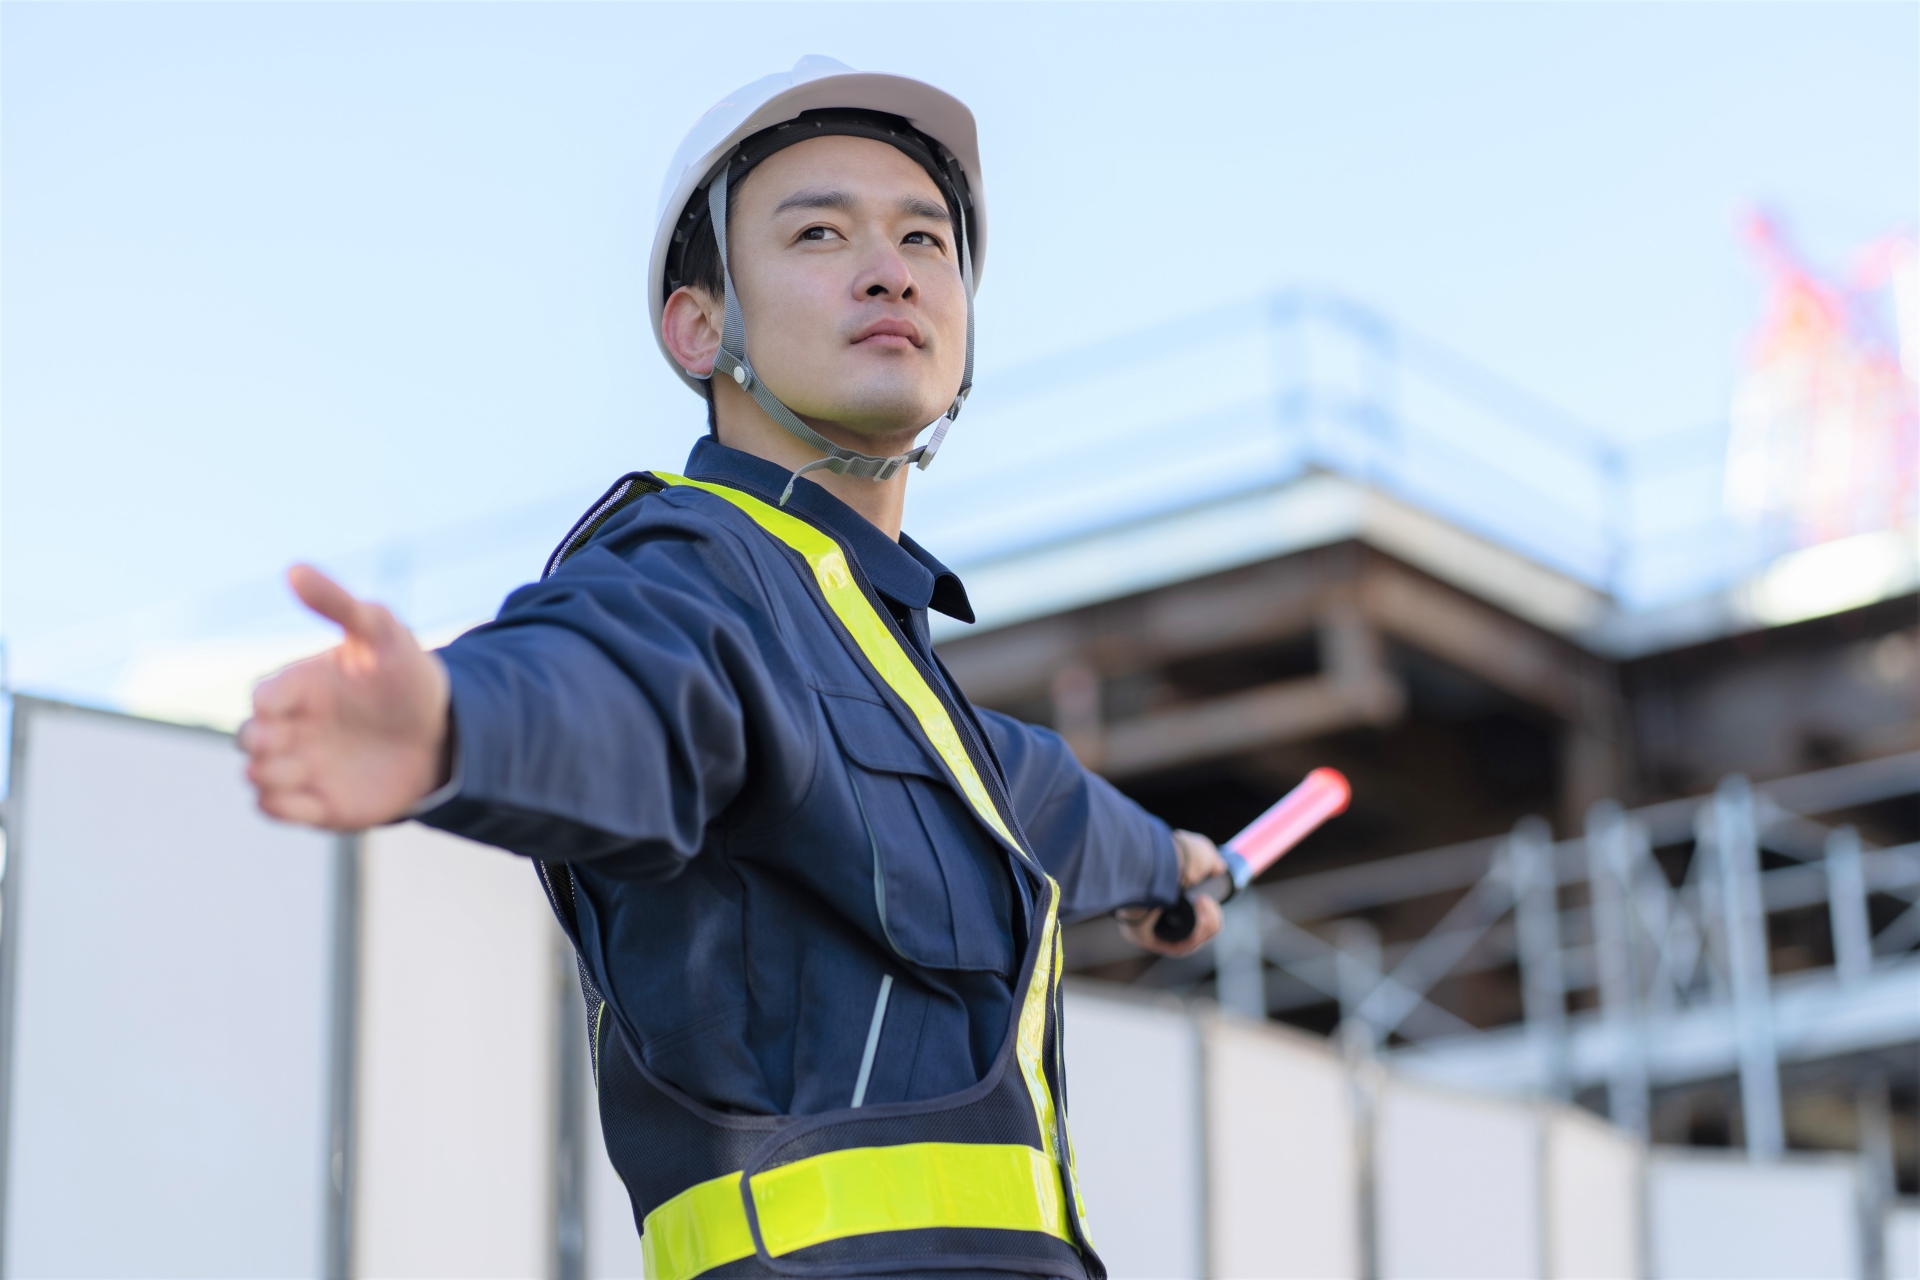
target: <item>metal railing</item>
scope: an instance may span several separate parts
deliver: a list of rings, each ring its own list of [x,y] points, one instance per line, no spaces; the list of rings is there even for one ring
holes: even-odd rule
[[[1731,776],[1710,795],[1626,810],[1609,800],[1592,807],[1581,836],[1556,842],[1540,819],[1525,819],[1505,836],[1277,881],[1235,901],[1211,954],[1155,963],[1140,979],[1144,985],[1194,989],[1212,979],[1223,1007],[1259,1017],[1337,1004],[1339,1039],[1355,1053],[1385,1053],[1408,1067],[1443,1078],[1562,1097],[1599,1085],[1613,1120],[1646,1134],[1653,1087],[1736,1074],[1748,1152],[1765,1160],[1785,1149],[1779,1065],[1920,1041],[1920,843],[1871,849],[1851,826],[1828,826],[1805,817],[1920,794],[1920,752],[1753,785]],[[1829,923],[1832,954],[1793,972],[1772,972],[1769,917],[1823,906]],[[1436,992],[1447,980],[1517,969],[1522,1018],[1475,1024]],[[1449,898],[1436,923],[1418,937],[1384,944],[1368,916],[1388,907]],[[1892,901],[1877,926],[1869,903],[1877,895]],[[1569,997],[1592,992],[1591,1007],[1572,1012]]]
[[[1752,570],[1759,554],[1718,511],[1725,429],[1720,424],[1625,444],[1357,302],[1327,292],[1288,290],[1252,298],[1021,367],[986,372],[938,466],[916,478],[909,520],[915,536],[960,569],[1150,515],[1274,486],[1316,469],[1350,475],[1613,595],[1631,608],[1715,590]],[[352,587],[392,603],[413,627],[429,632],[489,616],[507,591],[530,578],[570,519],[608,477],[587,477],[593,486],[325,559]],[[306,631],[310,626],[276,575],[51,633],[12,636],[17,683],[101,701],[142,653],[222,639]]]
[[[983,379],[967,411],[965,442],[915,486],[916,533],[961,567],[1169,510],[1274,485],[1312,469],[1332,471],[1384,490],[1616,597],[1630,609],[1702,594],[1744,577],[1762,562],[1764,550],[1720,510],[1725,424],[1672,431],[1630,442],[1567,414],[1490,371],[1351,299],[1322,291],[1285,290]]]

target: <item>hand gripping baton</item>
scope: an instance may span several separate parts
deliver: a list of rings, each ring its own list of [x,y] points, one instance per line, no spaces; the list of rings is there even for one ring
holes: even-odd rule
[[[1322,767],[1312,770],[1302,782],[1219,849],[1228,868],[1227,887],[1220,900],[1224,904],[1326,820],[1346,810],[1352,792],[1346,778],[1335,769]],[[1180,901],[1164,909],[1154,925],[1154,935],[1165,942],[1178,942],[1190,937],[1197,921],[1191,896],[1183,896]]]

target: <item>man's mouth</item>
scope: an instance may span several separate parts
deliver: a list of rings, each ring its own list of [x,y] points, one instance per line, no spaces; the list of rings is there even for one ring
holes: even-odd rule
[[[853,345],[906,349],[920,347],[922,343],[917,327],[910,321],[898,319],[881,319],[870,323],[857,331],[852,340]]]

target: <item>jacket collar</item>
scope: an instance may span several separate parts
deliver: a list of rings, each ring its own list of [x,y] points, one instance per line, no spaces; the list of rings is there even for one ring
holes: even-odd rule
[[[904,533],[896,544],[862,515],[804,476],[796,483],[788,505],[835,534],[852,553],[875,590],[907,609],[922,611],[930,607],[963,622],[973,623],[975,616],[960,578]],[[737,486],[773,504],[788,481],[788,471],[769,461],[725,446],[709,435],[696,442],[685,467],[688,477]]]

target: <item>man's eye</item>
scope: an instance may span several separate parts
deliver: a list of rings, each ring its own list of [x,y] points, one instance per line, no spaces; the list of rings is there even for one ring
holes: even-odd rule
[[[943,247],[941,241],[935,236],[930,233],[922,231],[911,232],[903,238],[903,243],[918,244],[926,245],[937,248]]]
[[[806,228],[800,235],[801,240],[823,241],[836,235],[832,228],[820,226]]]

